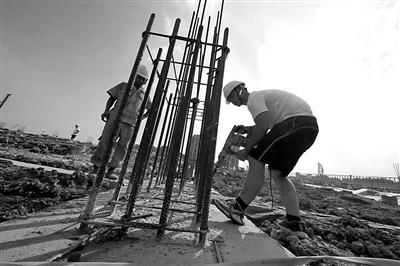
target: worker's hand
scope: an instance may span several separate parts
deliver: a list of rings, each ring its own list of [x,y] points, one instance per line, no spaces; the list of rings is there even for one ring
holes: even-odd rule
[[[109,112],[105,112],[101,114],[101,119],[102,121],[107,122],[107,121],[109,117]]]
[[[235,155],[239,160],[244,161],[248,159],[248,154],[245,149],[242,149],[235,153]]]

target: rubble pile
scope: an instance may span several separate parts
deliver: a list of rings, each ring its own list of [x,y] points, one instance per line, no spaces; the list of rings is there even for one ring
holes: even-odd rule
[[[264,222],[252,220],[251,215],[246,216],[265,232],[275,239],[297,256],[325,255],[340,256],[359,256],[400,260],[400,206],[395,206],[359,196],[346,191],[339,192],[328,188],[315,188],[296,183],[296,187],[299,198],[300,207],[303,212],[302,216],[306,227],[307,238],[300,238],[281,228],[276,225],[277,220],[283,217],[284,213],[267,215]],[[236,197],[244,183],[246,173],[223,170],[214,175],[213,188],[225,196]],[[253,204],[257,206],[265,206],[273,200],[275,208],[281,204],[279,194],[276,188],[272,185],[273,198],[271,194],[270,182],[267,178],[263,187]],[[323,264],[327,265],[337,265],[335,264]]]
[[[29,213],[33,213],[60,202],[83,197],[88,194],[87,188],[90,184],[90,182],[83,172],[75,172],[71,175],[60,173],[56,171],[45,171],[43,168],[33,169],[15,166],[9,161],[0,160],[0,213],[0,222],[27,215]]]
[[[66,139],[54,137],[46,135],[38,135],[27,133],[22,133],[5,129],[0,129],[0,157],[28,163],[36,164],[53,167],[86,172],[90,170],[90,157],[96,147],[90,143],[73,142]]]
[[[16,131],[12,131],[5,129],[1,129],[0,140],[0,144],[7,145],[8,148],[16,148],[20,150],[23,149],[31,152],[38,153],[48,154],[48,153],[60,155],[67,155],[80,152],[90,143],[71,142],[66,139],[54,137],[47,135],[39,135],[28,133],[21,133]]]

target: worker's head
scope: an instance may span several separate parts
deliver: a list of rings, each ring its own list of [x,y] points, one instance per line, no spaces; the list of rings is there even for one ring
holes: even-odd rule
[[[77,123],[76,122],[75,127],[79,127],[79,124]]]
[[[234,105],[239,106],[243,104],[243,102],[241,98],[243,92],[247,90],[245,86],[245,83],[241,81],[231,81],[225,85],[223,89],[223,92],[226,99],[226,103],[229,104],[231,101]]]
[[[140,87],[144,85],[147,81],[149,78],[149,76],[147,68],[143,65],[139,65],[138,70],[137,68],[137,73],[135,81],[135,85],[136,87]]]

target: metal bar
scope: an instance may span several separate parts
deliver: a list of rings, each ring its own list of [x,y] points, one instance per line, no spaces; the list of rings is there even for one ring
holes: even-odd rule
[[[150,133],[154,130],[153,126],[157,115],[156,109],[160,103],[162,91],[165,86],[167,73],[168,73],[170,63],[164,62],[159,81],[158,82],[151,110],[149,116],[147,120],[146,127],[144,131],[141,144],[148,143],[152,134]],[[123,218],[128,219],[132,214],[135,202],[135,198],[139,188],[139,182],[135,182],[129,197],[127,208],[125,214]],[[170,38],[169,46],[166,57],[169,61],[171,59],[176,40],[175,40],[174,36],[176,36],[178,32],[180,24],[180,19],[176,19],[171,39]],[[140,165],[143,161],[136,158],[134,167],[130,179],[134,179],[138,180],[142,173],[145,165]],[[138,156],[139,155],[146,150],[145,145],[140,145],[138,152]]]
[[[164,178],[166,174],[168,167],[170,164],[170,149],[171,145],[172,137],[174,130],[177,117],[177,115],[179,104],[178,104],[181,98],[182,97],[177,97],[176,100],[177,104],[176,105],[176,109],[174,105],[174,109],[173,116],[171,122],[171,127],[169,131],[167,143],[166,147],[168,147],[168,153],[167,153],[164,161],[161,175],[160,182],[164,182]],[[177,88],[176,93],[180,93],[180,92]]]
[[[121,227],[127,228],[130,227],[148,229],[157,229],[166,227],[166,225],[155,224],[151,223],[139,222],[128,222],[130,221],[125,222],[113,221],[108,222],[104,221],[86,220],[85,221],[81,221],[82,223],[89,224],[106,226]]]
[[[185,159],[183,165],[183,167],[180,185],[179,188],[179,192],[178,194],[180,195],[183,189],[185,182],[187,170],[187,166],[190,154],[191,144],[191,140],[193,135],[194,125],[196,118],[196,112],[198,103],[197,100],[196,102],[197,98],[194,98],[192,102],[193,106],[192,105],[193,111],[193,112],[192,116],[190,120],[190,124],[189,128],[187,146],[186,144]]]
[[[156,129],[158,128],[159,122],[161,118],[162,113],[166,97],[168,90],[169,84],[169,80],[167,80],[165,91],[162,97],[163,97],[161,101],[161,105],[159,109],[154,127]],[[149,146],[147,153],[148,155],[145,160],[144,165],[148,166],[148,162],[149,158],[153,145],[157,131],[158,130],[153,130],[153,134],[152,134],[150,142],[148,148]],[[144,178],[144,174],[142,177],[140,186],[142,185]]]
[[[144,145],[144,147],[147,147],[146,151],[141,153],[135,157],[135,163],[136,165],[136,160],[145,161],[143,164],[145,167],[147,164],[147,159],[151,150],[152,144],[151,140],[149,143],[141,141],[140,146]],[[150,112],[159,112],[163,105],[164,101],[164,100],[165,99],[161,100],[161,105],[157,106],[153,106],[153,103]],[[126,194],[129,194],[133,185],[133,181],[131,178],[130,180],[126,190]],[[157,126],[157,122],[155,122],[155,124],[150,123],[146,123],[146,127],[151,127],[153,130],[149,130],[153,132],[154,132],[154,130]],[[138,180],[142,180],[144,175],[145,170],[143,170],[141,174],[138,178],[140,179]],[[138,131],[139,130],[135,127],[136,132],[133,133],[137,135]],[[159,52],[160,54],[162,50],[160,47]],[[131,143],[132,147],[131,148],[135,145]],[[142,105],[143,109],[146,107]],[[128,164],[128,160],[126,163]],[[153,72],[152,75],[154,75]]]
[[[224,0],[222,0],[220,12],[220,15],[219,20],[217,33],[218,35],[218,41],[219,39],[220,31],[222,19],[224,4]],[[222,45],[222,48],[226,46]]]
[[[204,65],[204,61],[206,52],[206,46],[204,46],[204,50],[202,55],[201,60],[198,77],[197,90],[197,102],[192,104],[194,104],[192,114],[190,127],[187,147],[186,154],[190,155],[191,146],[195,121],[202,121],[202,119],[198,120],[197,118],[196,120],[197,115],[197,111],[200,114],[203,109],[198,108],[199,98],[200,85],[201,81],[202,73]],[[189,160],[189,156],[186,156],[185,159],[180,187],[179,190],[179,194],[182,191],[185,183],[187,172],[187,165]],[[209,15],[208,20],[205,40],[208,41],[209,28],[210,24],[211,17]],[[204,12],[206,1],[205,2],[203,12]]]
[[[177,102],[178,106],[181,98],[184,92],[185,81],[187,77],[188,71],[188,65],[182,65],[180,71],[179,80],[177,80],[177,90],[180,85],[180,96]],[[190,61],[191,56],[193,48],[193,46],[191,46],[185,45],[184,55],[182,59],[182,63],[186,61],[188,64]],[[171,152],[168,152],[164,165],[162,169],[160,181],[164,181],[165,173],[167,172],[167,168],[166,166],[170,165]],[[191,32],[189,29],[188,36],[189,37],[195,33],[198,21],[196,18],[196,21],[193,27]],[[174,132],[176,122],[177,108],[172,121],[172,128],[171,132]],[[172,140],[172,134],[170,134],[168,142],[168,147],[169,147]],[[197,10],[196,17],[198,12]],[[179,82],[184,81],[181,83]],[[189,46],[189,50],[188,49]]]
[[[7,100],[12,94],[8,93],[7,94],[4,99],[0,102],[0,110],[1,108]]]
[[[190,64],[182,62],[172,61],[174,63],[178,65],[190,65]],[[196,67],[202,67],[207,69],[211,68],[208,66],[203,66],[199,64],[196,64]],[[161,59],[160,61],[162,62],[166,60]],[[215,69],[217,68],[212,68]]]
[[[179,82],[187,83],[187,81],[185,80],[181,80],[183,79],[178,80],[173,78],[169,78],[169,77],[166,79]],[[207,85],[207,83],[203,83],[193,82],[194,84]]]
[[[212,124],[216,126],[211,127],[211,140],[209,143],[209,153],[207,166],[208,170],[207,171],[205,191],[203,201],[203,206],[201,216],[201,223],[200,228],[203,230],[208,230],[208,224],[209,208],[211,189],[212,179],[214,172],[214,165],[215,153],[217,138],[218,128],[218,124],[220,109],[221,96],[226,58],[229,52],[227,45],[229,32],[227,27],[224,32],[223,41],[223,46],[225,47],[222,51],[221,59],[218,63],[218,69],[217,74],[215,79],[214,88],[212,99],[213,113],[212,120]],[[204,244],[206,239],[206,235],[201,233],[199,241]]]
[[[169,208],[168,211],[179,212],[184,213],[188,213],[197,214],[197,212],[195,211],[184,210],[173,208]],[[152,206],[136,204],[136,207],[144,208],[155,209],[162,209],[162,207]]]
[[[146,44],[146,48],[148,52],[150,58],[154,66],[155,60],[153,58],[148,46]],[[157,69],[157,76],[161,75],[160,74]],[[159,58],[158,61],[159,62],[162,60]]]
[[[120,107],[117,111],[117,118],[113,125],[113,129],[111,134],[107,142],[104,156],[102,162],[95,179],[89,198],[88,203],[84,211],[81,216],[81,220],[88,219],[91,212],[93,211],[98,193],[102,182],[104,177],[106,166],[111,156],[113,145],[113,141],[116,136],[118,132],[122,114],[126,107],[128,102],[129,93],[135,78],[138,67],[143,56],[144,49],[149,37],[149,33],[155,18],[154,12],[150,17],[145,31],[142,36],[142,40],[128,81],[127,88],[124,93],[122,98]],[[82,223],[79,228],[82,230],[88,229],[86,225]]]
[[[169,100],[167,101],[168,103],[165,116],[164,115],[164,120],[161,129],[161,131],[154,160],[150,178],[147,188],[147,192],[150,192],[150,190],[152,183],[155,169],[156,169],[157,162],[159,153],[166,126],[166,123],[168,118],[169,112],[171,105],[172,93],[170,93]]]
[[[212,107],[211,102],[210,104],[212,89],[213,73],[209,72],[208,80],[208,84],[205,97],[205,101],[203,117],[203,121],[200,138],[198,160],[196,169],[195,180],[197,196],[196,200],[198,208],[198,212],[201,212],[203,200],[205,181],[204,173],[206,168],[206,161],[208,154],[208,147],[207,143],[210,138],[209,130],[205,129],[210,126],[211,120],[211,115],[212,115],[210,111]],[[216,46],[212,47],[210,62],[210,66],[215,66],[216,50]],[[217,31],[214,27],[213,43],[217,43]],[[197,223],[201,220],[199,215],[196,219]]]
[[[142,119],[146,108],[146,103],[149,97],[150,92],[154,81],[155,74],[158,68],[159,59],[162,53],[161,47],[158,51],[156,59],[153,63],[153,67],[144,97],[138,114],[130,142],[129,143],[127,151],[121,170],[117,183],[116,187],[113,194],[112,201],[118,201],[121,187],[127,170],[131,155],[141,124]],[[126,192],[128,194],[130,190],[131,183],[129,183]],[[115,205],[111,204],[112,212],[115,208]]]
[[[174,117],[175,103],[177,100],[177,98],[175,97],[173,102],[168,124],[166,134],[164,139],[163,150],[160,159],[158,174],[156,180],[155,185],[153,186],[157,186],[161,181],[163,175],[164,167],[165,163],[167,159],[165,156],[165,155],[167,148],[167,143],[169,139],[170,132]],[[178,90],[176,88],[175,95],[178,93]]]
[[[207,1],[207,0],[204,1],[204,2],[202,14],[200,22],[200,25],[203,25],[203,20],[205,12]],[[200,5],[201,0],[199,2]]]
[[[176,40],[179,41],[191,42],[195,42],[196,41],[195,39],[181,36],[176,36]],[[153,32],[149,32],[150,35],[152,35],[167,38],[171,38],[171,36],[169,35]],[[211,43],[204,42],[200,42],[200,44],[209,46],[213,46],[213,44]],[[222,49],[222,45],[218,45],[217,43],[217,47],[221,47]]]
[[[190,202],[181,201],[177,200],[171,200],[171,202],[176,203],[183,204],[196,205],[196,203]],[[141,196],[141,198],[145,198],[145,199],[147,198],[157,200],[164,200],[164,198],[157,198],[153,197],[153,198],[151,197]]]
[[[197,61],[200,46],[199,42],[201,39],[203,29],[200,25],[197,37],[197,41],[194,51],[192,61],[192,66],[190,70],[188,86],[178,111],[177,119],[176,130],[174,130],[174,134],[173,140],[171,144],[171,163],[169,167],[165,189],[165,199],[163,203],[163,208],[161,212],[159,224],[164,224],[167,219],[168,210],[170,203],[176,170],[178,155],[179,148],[181,144],[182,139],[184,118],[186,117],[187,110],[191,95],[195,73],[196,67],[194,66]],[[164,230],[157,230],[157,237],[160,238],[164,234]]]
[[[183,168],[180,172],[181,168],[183,159],[183,152],[185,144],[186,143],[187,145],[187,141],[185,141],[187,132],[187,125],[188,125],[187,121],[189,120],[188,118],[190,114],[189,113],[190,107],[190,103],[189,101],[188,108],[186,111],[187,112],[186,117],[186,118],[184,126],[183,135],[180,153],[178,170],[178,174],[181,173],[183,173]],[[185,159],[187,156],[187,154],[185,154]],[[179,176],[176,177],[179,178]],[[182,174],[181,177],[182,179]]]

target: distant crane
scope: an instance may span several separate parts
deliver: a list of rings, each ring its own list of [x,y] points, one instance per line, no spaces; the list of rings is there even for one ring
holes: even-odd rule
[[[5,97],[0,103],[0,110],[1,108],[7,100],[12,94],[10,94],[8,93]]]

